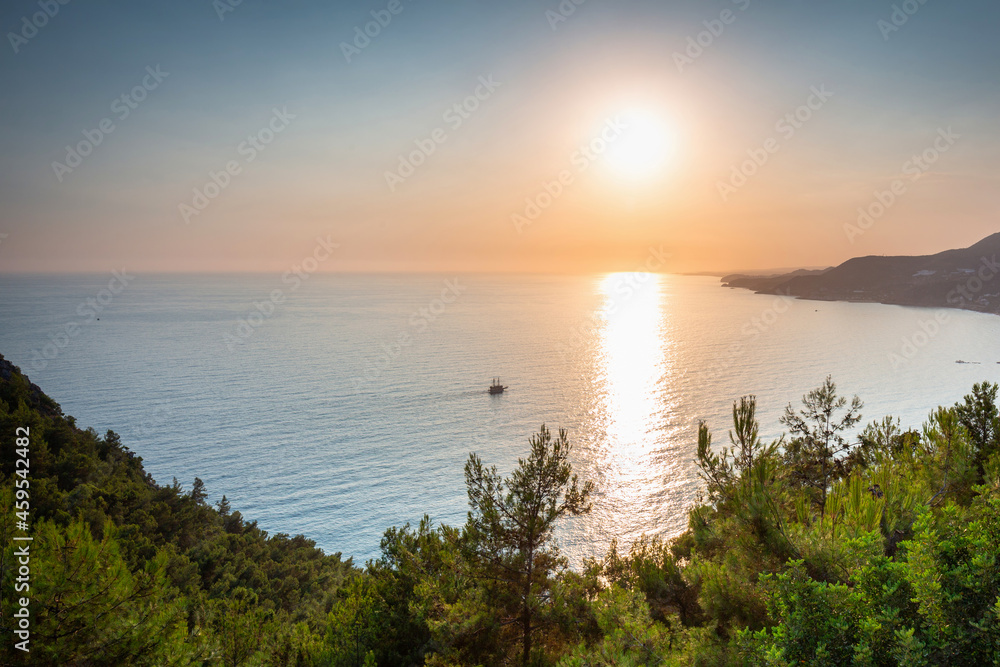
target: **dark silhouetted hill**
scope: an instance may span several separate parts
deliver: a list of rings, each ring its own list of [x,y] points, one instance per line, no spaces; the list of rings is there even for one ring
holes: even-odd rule
[[[913,306],[960,308],[1000,314],[1000,265],[996,264],[1000,251],[1000,232],[990,236],[968,248],[951,250],[924,256],[865,256],[851,259],[838,266],[822,271],[799,271],[777,276],[756,276],[734,275],[723,278],[724,286],[744,288],[767,294],[783,294],[813,300],[868,302]]]

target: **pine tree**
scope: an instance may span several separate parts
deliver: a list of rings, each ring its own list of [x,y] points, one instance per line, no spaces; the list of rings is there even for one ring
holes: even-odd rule
[[[519,627],[521,663],[527,665],[531,657],[533,634],[544,611],[543,602],[552,587],[554,574],[567,566],[566,560],[551,543],[556,522],[563,516],[587,514],[591,509],[590,498],[593,488],[591,481],[580,485],[568,459],[571,449],[565,430],[561,430],[555,441],[544,423],[538,434],[531,438],[531,452],[527,459],[519,459],[518,467],[507,479],[501,478],[494,467],[486,468],[477,454],[471,454],[464,468],[470,507],[465,533],[466,556],[472,564],[478,578],[489,586],[496,584],[494,600],[503,616]]]
[[[162,554],[138,572],[130,572],[119,552],[117,530],[111,522],[105,523],[102,539],[96,539],[84,521],[75,521],[64,529],[46,520],[37,525],[34,544],[38,550],[32,560],[33,582],[32,608],[35,615],[31,660],[41,660],[35,664],[140,665],[186,664],[192,656],[192,646],[186,645],[187,631],[182,601],[166,582],[166,555]]]
[[[808,488],[812,488],[817,494],[816,502],[823,514],[830,482],[842,477],[846,469],[842,456],[850,451],[850,444],[842,434],[861,420],[860,411],[864,405],[856,395],[849,404],[846,397],[838,396],[835,384],[829,375],[821,387],[809,392],[802,400],[804,408],[796,412],[790,403],[779,421],[791,430],[791,440],[785,449],[785,458],[793,481]],[[837,413],[846,408],[846,412],[838,418]]]

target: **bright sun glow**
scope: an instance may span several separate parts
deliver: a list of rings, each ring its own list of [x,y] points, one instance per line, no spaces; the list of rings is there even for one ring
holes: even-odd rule
[[[672,153],[673,139],[667,129],[663,119],[646,111],[634,109],[619,114],[624,126],[622,133],[608,146],[607,159],[616,172],[625,177],[633,178],[649,176],[660,170]]]

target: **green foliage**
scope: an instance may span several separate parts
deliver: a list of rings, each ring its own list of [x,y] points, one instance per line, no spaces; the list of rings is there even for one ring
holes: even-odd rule
[[[913,430],[903,431],[900,426],[900,421],[887,416],[881,420],[868,424],[858,438],[858,443],[850,452],[845,462],[847,473],[883,465],[894,460],[899,460],[910,455],[921,440],[921,433]]]
[[[671,630],[671,626],[654,623],[641,592],[615,586],[602,591],[590,605],[600,631],[600,641],[590,644],[582,643],[572,650],[558,662],[559,667],[650,667],[663,664],[670,652],[680,646],[680,639]]]
[[[166,556],[162,553],[137,572],[130,571],[120,553],[117,529],[109,521],[104,527],[103,536],[97,540],[83,521],[75,521],[64,528],[48,520],[35,524],[30,560],[32,574],[31,589],[25,593],[30,599],[32,642],[24,664],[148,665],[189,665],[198,652],[196,643],[188,643],[185,611],[176,591],[169,587],[165,573]],[[14,567],[4,567],[3,590],[12,592]],[[13,545],[8,539],[3,559],[4,564],[13,562]],[[4,597],[4,618],[10,618],[14,600]],[[3,517],[12,517],[11,505],[4,498]],[[7,525],[5,535],[13,533]]]
[[[555,574],[567,568],[567,562],[551,542],[556,522],[562,517],[586,514],[592,509],[589,500],[594,485],[589,482],[580,485],[569,461],[571,447],[565,430],[561,430],[555,440],[543,423],[538,434],[531,438],[529,458],[519,459],[517,469],[507,478],[502,478],[494,467],[486,468],[477,455],[471,454],[464,468],[470,509],[461,542],[462,553],[478,589],[469,600],[477,607],[486,605],[495,633],[505,634],[504,626],[515,627],[520,646],[520,662],[525,666],[531,661],[534,635],[539,627],[548,623],[546,600],[550,597]]]
[[[766,484],[771,471],[761,469],[773,462],[775,455],[782,443],[777,441],[767,446],[759,440],[759,425],[756,419],[756,398],[749,395],[734,404],[732,412],[735,432],[729,431],[731,448],[722,448],[719,454],[714,453],[711,446],[711,436],[707,426],[703,423],[699,424],[698,461],[702,477],[706,482],[710,501],[717,504],[737,502],[751,493],[754,485]]]
[[[407,526],[387,530],[381,544],[382,556],[343,586],[329,616],[325,641],[330,665],[357,665],[361,656],[371,655],[378,665],[405,665],[420,664],[433,647],[431,626],[429,620],[445,614],[442,609],[455,603],[464,587],[450,574],[456,571],[458,532],[446,526],[434,528],[430,518],[425,516],[416,529]]]
[[[696,625],[704,620],[704,615],[698,603],[696,590],[683,578],[683,571],[671,549],[671,544],[662,540],[643,536],[632,545],[629,555],[622,558],[617,552],[617,543],[613,542],[608,555],[602,564],[603,576],[610,582],[627,589],[636,590],[643,594],[653,618],[662,623],[669,623],[674,617],[686,626]]]
[[[734,430],[730,432],[731,448],[723,448],[718,455],[710,450],[711,437],[704,423],[699,428],[698,462],[714,506],[697,508],[692,512],[693,548],[680,550],[691,561],[684,571],[684,579],[697,591],[700,606],[714,622],[717,630],[722,636],[727,636],[731,628],[745,626],[759,628],[768,622],[764,594],[755,583],[760,574],[777,568],[787,559],[798,554],[798,549],[789,536],[785,508],[787,500],[781,486],[780,440],[766,445],[759,440],[755,397],[741,398],[733,407]]]
[[[326,556],[306,537],[269,536],[222,501],[217,509],[207,506],[205,485],[197,478],[189,494],[179,484],[160,486],[143,470],[142,461],[111,430],[102,437],[92,430],[82,430],[20,372],[0,357],[0,437],[4,443],[13,442],[16,427],[30,427],[30,490],[33,542],[33,649],[28,656],[9,657],[12,633],[11,492],[17,479],[12,455],[0,456],[0,504],[2,508],[2,602],[0,664],[105,664],[314,665],[328,615],[342,583],[353,568],[338,555]]]
[[[823,385],[802,397],[803,407],[797,412],[789,403],[780,421],[791,430],[791,439],[784,451],[785,464],[790,468],[789,480],[812,491],[811,496],[822,511],[830,483],[841,478],[847,473],[849,462],[845,456],[850,448],[850,444],[843,434],[860,420],[860,411],[863,405],[857,395],[848,403],[846,397],[838,396],[835,384],[828,375]]]
[[[1000,453],[1000,411],[997,406],[998,385],[986,382],[975,384],[971,394],[965,396],[962,402],[955,404],[955,412],[958,420],[969,434],[974,450],[974,463],[980,484],[984,479],[986,465],[990,459]]]
[[[919,618],[914,627],[933,664],[979,665],[1000,663],[1000,510],[1000,496],[995,489],[980,488],[982,492],[967,509],[950,502],[938,515],[926,510],[919,516],[913,539],[902,546],[906,552],[906,576],[914,591],[913,601],[918,604]]]
[[[757,665],[1000,665],[1000,641],[997,636],[1000,583],[998,577],[1000,505],[997,486],[975,486],[977,453],[981,448],[970,434],[969,422],[958,408],[934,410],[923,432],[903,431],[889,418],[866,428],[861,437],[860,454],[852,453],[854,465],[836,472],[817,517],[812,510],[816,496],[804,499],[796,490],[811,490],[801,483],[801,470],[790,469],[785,489],[793,497],[790,509],[786,503],[787,532],[802,557],[767,570],[747,570],[754,559],[738,551],[747,541],[718,527],[724,541],[701,556],[695,539],[685,574],[699,587],[702,606],[713,622],[730,629],[732,639],[718,660]],[[756,593],[765,595],[768,616],[763,628],[739,613],[739,600],[750,606]],[[699,511],[699,524],[739,528],[721,506],[716,511]],[[828,390],[809,395],[827,406],[846,405]],[[978,407],[972,413],[990,415],[991,409],[966,398]]]
[[[928,485],[935,490],[934,502],[942,503],[949,498],[959,499],[964,505],[968,503],[974,494],[973,486],[983,477],[978,461],[978,452],[974,444],[970,441],[969,432],[960,418],[958,409],[937,408],[932,414],[924,429],[925,435],[926,451],[921,468],[925,475]]]

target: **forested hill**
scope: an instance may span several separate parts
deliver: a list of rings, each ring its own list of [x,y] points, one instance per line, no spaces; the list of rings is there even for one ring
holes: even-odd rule
[[[870,256],[853,258],[838,266],[822,271],[796,272],[782,275],[760,276],[735,275],[723,277],[722,282],[727,286],[745,288],[768,294],[784,294],[801,298],[821,300],[873,302],[900,305],[959,308],[994,313],[1000,313],[1000,238],[998,232],[967,248],[950,250],[927,256]]]
[[[197,478],[185,489],[178,483],[158,485],[143,468],[142,461],[111,431],[102,436],[91,430],[83,430],[17,368],[0,355],[0,433],[2,437],[2,568],[2,664],[159,665],[184,664],[260,664],[294,664],[314,653],[339,588],[353,568],[337,554],[328,557],[304,536],[268,535],[223,501],[214,507],[207,505],[205,488]],[[31,545],[31,633],[28,653],[15,649],[12,535],[26,535],[15,528],[13,502],[15,480],[15,429],[29,428],[27,490]]]

